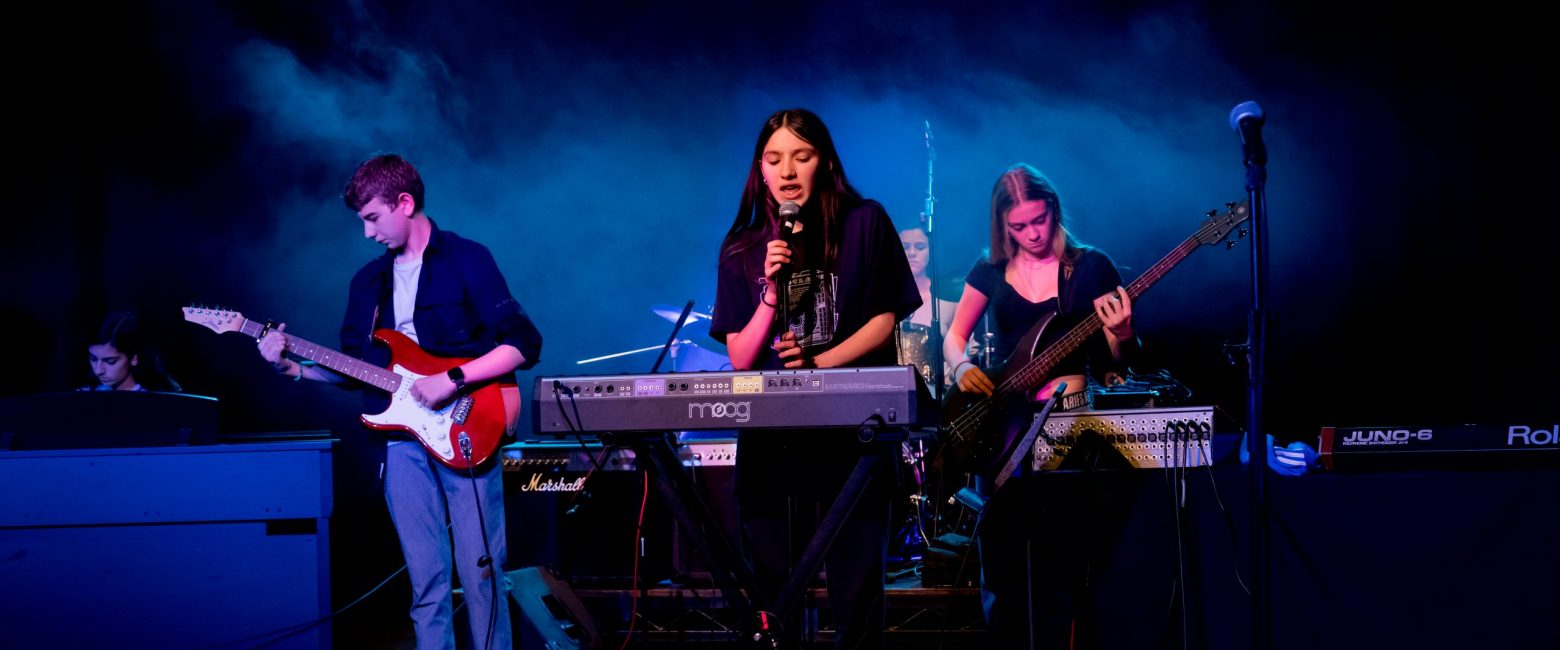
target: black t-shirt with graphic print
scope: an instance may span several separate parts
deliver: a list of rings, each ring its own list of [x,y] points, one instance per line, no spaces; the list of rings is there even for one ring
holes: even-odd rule
[[[800,344],[815,355],[850,337],[877,314],[894,313],[896,322],[917,310],[921,300],[893,224],[880,204],[868,199],[847,210],[843,216],[839,252],[833,269],[825,268],[821,227],[804,208],[804,229],[793,242],[792,270],[788,290],[775,292],[773,300],[789,298],[789,324]],[[724,343],[726,334],[743,329],[757,308],[764,277],[762,263],[767,252],[767,241],[732,255],[724,255],[719,263],[716,302],[709,332],[719,342]],[[891,341],[857,360],[852,366],[896,365],[896,356]],[[754,367],[779,370],[784,363],[765,345]],[[771,328],[771,335],[784,331],[777,326]]]
[[[847,339],[878,314],[892,313],[896,322],[913,313],[922,303],[896,231],[881,205],[868,199],[848,208],[843,216],[839,251],[833,268],[825,268],[821,227],[805,227],[794,242],[790,291],[776,293],[791,296],[790,325],[815,356]],[[835,495],[856,461],[853,432],[766,430],[744,431],[739,438],[736,481],[737,495],[791,495],[821,498]],[[767,240],[753,247],[720,259],[716,301],[710,329],[713,337],[723,343],[727,334],[744,328],[759,305]],[[858,358],[851,366],[886,366],[898,363],[892,336],[882,346]],[[865,503],[882,502],[893,482],[891,461],[885,464],[882,478],[873,482]],[[754,366],[759,369],[781,369],[784,363],[765,343]],[[803,211],[804,224],[818,224],[817,215]],[[771,337],[783,331],[778,320],[770,328]]]

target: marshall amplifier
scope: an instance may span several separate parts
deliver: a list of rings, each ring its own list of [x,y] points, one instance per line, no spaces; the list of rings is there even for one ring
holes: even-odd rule
[[[566,579],[576,584],[606,586],[628,583],[634,574],[637,553],[640,585],[668,579],[678,582],[708,574],[656,494],[645,495],[646,486],[632,449],[604,447],[599,441],[573,442],[538,440],[513,443],[500,449],[503,470],[509,559],[511,564],[553,566]],[[733,431],[710,434],[679,433],[676,450],[697,490],[732,540],[736,539],[738,522],[733,487],[736,442]],[[643,526],[639,525],[641,506],[644,510]]]
[[[1560,418],[1551,418],[1549,423],[1528,422],[1494,425],[1470,424],[1441,426],[1325,427],[1321,430],[1318,447],[1319,461],[1327,469],[1393,469],[1397,468],[1478,469],[1543,467],[1560,469]]]

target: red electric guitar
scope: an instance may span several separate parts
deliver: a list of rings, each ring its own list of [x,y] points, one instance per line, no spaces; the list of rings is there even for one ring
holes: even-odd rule
[[[482,464],[495,452],[504,435],[518,419],[521,403],[519,387],[512,382],[489,382],[466,386],[451,400],[437,409],[428,409],[416,403],[409,394],[416,379],[444,372],[471,359],[440,357],[427,353],[408,337],[389,328],[374,331],[374,338],[390,347],[391,358],[388,368],[382,368],[287,333],[287,352],[389,393],[392,401],[383,413],[360,416],[364,425],[377,430],[399,430],[410,434],[439,462],[453,469],[462,470]],[[187,307],[182,309],[185,320],[204,326],[218,333],[237,332],[259,339],[267,333],[267,325],[246,319],[242,314],[234,311]],[[462,435],[470,440],[470,452],[461,448]]]

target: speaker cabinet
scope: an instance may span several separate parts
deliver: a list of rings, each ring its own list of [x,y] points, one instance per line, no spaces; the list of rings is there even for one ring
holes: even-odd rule
[[[560,576],[577,585],[630,585],[637,553],[639,585],[650,585],[668,579],[680,582],[709,572],[659,496],[653,482],[647,486],[644,474],[633,469],[632,460],[608,454],[602,470],[595,471],[585,483],[587,462],[573,457],[564,460],[555,449],[520,448],[517,460],[506,457],[504,482],[509,561],[513,566],[542,565],[554,567]],[[738,521],[733,487],[734,467],[729,464],[686,467],[698,493],[710,509],[721,529],[737,544]],[[684,447],[705,452],[700,443]],[[592,449],[592,457],[600,457],[599,447]],[[643,525],[638,525],[643,508]]]

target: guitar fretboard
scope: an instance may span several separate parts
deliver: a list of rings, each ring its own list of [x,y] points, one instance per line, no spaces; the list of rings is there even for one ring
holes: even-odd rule
[[[1054,343],[1040,356],[1034,359],[1013,375],[997,389],[1004,393],[1035,391],[1042,382],[1065,357],[1079,347],[1091,336],[1102,328],[1103,324],[1097,313],[1091,311],[1089,315]],[[1189,255],[1198,245],[1196,236],[1184,242],[1163,259],[1124,288],[1130,300],[1135,300]]]
[[[376,366],[351,356],[289,334],[287,338],[287,351],[294,355],[314,362],[348,377],[353,378],[393,394],[400,387],[401,376],[389,370]],[[239,329],[242,333],[258,339],[265,331],[265,325],[245,318]]]

